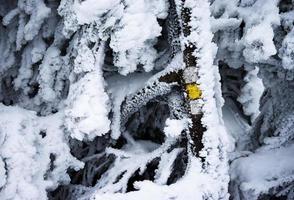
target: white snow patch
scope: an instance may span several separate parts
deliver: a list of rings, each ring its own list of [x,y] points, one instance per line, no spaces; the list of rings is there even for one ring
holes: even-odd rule
[[[107,133],[110,129],[110,120],[108,119],[108,115],[110,108],[109,102],[109,98],[105,90],[105,84],[104,79],[102,75],[102,65],[104,57],[104,49],[102,46],[98,51],[95,56],[91,56],[92,59],[97,58],[93,62],[85,61],[85,64],[89,64],[93,66],[88,67],[89,71],[78,81],[71,85],[68,97],[66,104],[67,107],[65,111],[66,118],[65,119],[65,124],[67,128],[71,133],[71,137],[81,140],[85,137],[89,140],[93,140],[96,136],[100,136]],[[80,65],[84,63],[81,61]]]
[[[246,115],[251,116],[251,120],[252,122],[256,119],[260,112],[259,109],[260,103],[260,99],[264,91],[264,86],[262,80],[257,75],[259,71],[259,70],[256,66],[255,69],[248,72],[244,79],[246,83],[244,87],[241,90],[242,94],[238,97],[238,101],[243,105],[243,109]]]
[[[120,0],[87,0],[80,2],[79,0],[75,0],[73,5],[73,9],[75,13],[79,24],[87,24],[93,22],[95,18],[102,17],[100,16],[110,10],[118,4],[120,3]]]
[[[168,118],[165,123],[166,123],[166,125],[164,129],[164,132],[167,137],[179,137],[183,131],[184,130],[186,129],[188,122],[187,124],[187,119],[180,119],[182,120],[172,119]]]
[[[273,40],[274,34],[273,30],[270,24],[261,24],[251,27],[248,31],[244,38],[244,44],[246,48],[243,52],[245,59],[249,62],[255,63],[266,60],[267,59],[271,56],[277,53]]]

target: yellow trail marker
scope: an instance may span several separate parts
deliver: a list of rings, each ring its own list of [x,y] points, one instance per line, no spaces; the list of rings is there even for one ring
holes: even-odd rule
[[[191,100],[193,100],[201,98],[202,93],[199,87],[200,86],[195,83],[191,83],[186,85],[186,90],[188,94],[188,98]]]

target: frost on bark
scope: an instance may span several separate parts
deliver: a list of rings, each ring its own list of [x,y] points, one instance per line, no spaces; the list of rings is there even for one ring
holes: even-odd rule
[[[201,122],[201,119],[204,113],[201,111],[203,102],[202,103],[201,90],[198,85],[199,73],[199,64],[197,67],[197,58],[194,52],[201,47],[197,47],[196,44],[189,40],[188,37],[192,34],[191,19],[192,9],[185,6],[185,2],[184,0],[181,2],[182,6],[180,8],[180,15],[182,30],[182,36],[187,40],[182,44],[183,52],[183,58],[185,66],[181,75],[182,83],[184,86],[186,94],[186,102],[188,105],[190,118],[191,120],[191,124],[189,129],[189,133],[193,143],[192,145],[193,147],[192,151],[198,156],[203,147],[202,138],[205,128]],[[193,91],[189,91],[188,88],[189,84],[195,92],[200,94],[193,96],[190,95]]]

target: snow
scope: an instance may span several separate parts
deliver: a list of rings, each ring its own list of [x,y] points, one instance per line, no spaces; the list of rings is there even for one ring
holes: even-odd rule
[[[121,149],[107,148],[106,151],[107,154],[112,154],[116,156],[116,158],[113,164],[107,173],[103,174],[99,182],[96,184],[93,196],[95,196],[97,192],[97,196],[102,198],[104,193],[112,194],[117,192],[121,192],[125,193],[127,189],[127,184],[132,175],[137,171],[142,175],[146,169],[147,164],[156,158],[160,157],[163,154],[175,143],[175,139],[167,139],[161,146],[154,144],[150,142],[147,143],[143,141],[136,142],[132,144],[128,144]],[[118,179],[119,175],[121,177]]]
[[[95,74],[88,74],[81,79],[77,84],[71,86],[70,92],[75,94],[75,96],[71,96],[68,100],[73,101],[68,104],[69,107],[66,111],[66,115],[69,118],[66,120],[66,124],[69,130],[71,130],[71,136],[77,139],[82,140],[85,135],[91,140],[96,136],[100,136],[108,132],[110,123],[109,119],[107,117],[109,111],[107,106],[108,100],[108,96],[104,93],[100,93],[99,90],[103,92],[103,88],[99,87],[99,82]],[[77,119],[73,122],[72,119]]]
[[[144,88],[146,94],[141,94],[142,96],[140,100],[136,100],[130,105],[126,109],[128,112],[134,108],[132,106],[136,107],[140,106],[137,104],[145,105],[149,99],[144,96],[150,95],[151,97],[155,97],[159,92],[163,92],[169,89],[169,85],[165,84],[160,85],[158,82],[158,78],[163,75],[173,71],[176,71],[183,68],[182,54],[177,54],[173,59],[165,68],[165,69],[159,72],[154,75],[151,73],[133,73],[126,76],[119,75],[115,75],[107,79],[107,89],[110,95],[111,99],[113,103],[113,111],[114,115],[112,120],[111,129],[111,135],[113,139],[117,139],[121,134],[121,121],[123,116],[121,116],[121,106],[126,97],[130,96],[132,99],[132,94],[134,94]],[[156,89],[153,88],[154,83],[156,83]]]
[[[187,38],[188,41],[197,45],[197,48],[194,53],[197,58],[197,66],[199,69],[199,78],[197,82],[200,86],[202,93],[202,98],[204,102],[202,109],[203,115],[201,122],[207,129],[203,135],[204,148],[200,153],[200,155],[205,157],[210,167],[206,170],[213,177],[219,177],[219,182],[224,181],[223,184],[226,185],[226,171],[227,165],[225,160],[221,161],[219,159],[220,154],[222,154],[218,147],[222,143],[225,152],[228,144],[228,137],[220,115],[219,114],[217,106],[217,101],[215,97],[215,87],[220,86],[216,81],[215,73],[217,66],[213,65],[213,58],[215,50],[215,47],[212,42],[212,34],[210,28],[210,19],[209,4],[207,1],[195,2],[193,0],[184,2],[187,6],[192,8],[192,19],[195,18],[189,24],[192,29],[192,33]]]
[[[153,0],[149,1],[141,0],[127,0],[123,1],[117,0],[86,0],[81,2],[77,0],[75,0],[69,9],[65,2],[59,7],[61,15],[65,15],[68,19],[65,23],[65,29],[75,29],[79,25],[96,23],[99,28],[96,36],[105,41],[110,38],[110,46],[114,53],[114,64],[118,69],[121,74],[126,75],[136,70],[138,65],[143,65],[143,68],[148,72],[152,70],[154,66],[154,60],[158,57],[157,52],[154,47],[157,41],[157,39],[161,34],[162,29],[157,20],[167,18],[168,0]]]
[[[22,60],[21,63],[23,67],[22,66],[19,70],[19,74],[15,81],[14,86],[14,87],[18,89],[22,87],[24,87],[23,83],[28,83],[29,80],[32,74],[31,65],[32,63],[31,48],[32,50],[31,46],[27,46],[29,47],[26,47],[22,56]]]
[[[179,154],[180,153],[184,150],[179,148],[177,149],[175,149],[170,152],[167,152],[162,155],[161,158],[158,168],[156,170],[155,178],[154,182],[158,184],[163,185],[167,183],[169,176],[170,178],[170,173],[173,167],[175,160]]]
[[[254,122],[254,121],[260,113],[259,108],[260,104],[259,102],[262,95],[264,91],[264,86],[261,79],[257,76],[259,70],[256,66],[254,69],[248,72],[244,79],[246,83],[242,89],[241,90],[242,94],[238,97],[238,101],[243,104],[244,113],[249,116],[251,116],[251,121]]]
[[[0,103],[0,127],[1,131],[0,136],[1,141],[0,152],[0,176],[1,184],[0,199],[13,199],[32,200],[47,199],[47,190],[55,189],[60,183],[67,183],[71,180],[66,172],[69,167],[77,170],[83,167],[83,163],[80,162],[71,155],[64,132],[61,128],[62,116],[60,113],[51,116],[43,117],[37,117],[36,113],[17,107],[7,107]],[[43,136],[39,133],[42,131],[45,132]],[[53,154],[55,159],[51,160]]]
[[[294,68],[294,31],[292,28],[292,32],[291,30],[284,39],[282,45],[281,49],[280,50],[280,55],[279,55],[282,59],[282,65],[284,69],[291,70]],[[293,20],[294,18],[294,13],[293,15]]]
[[[10,1],[0,0],[0,16],[3,20],[0,26],[0,72],[1,78],[0,101],[13,106],[6,106],[0,103],[0,199],[32,200],[47,199],[48,193],[62,185],[54,194],[62,195],[61,199],[78,198],[75,192],[85,195],[79,199],[118,200],[152,199],[157,200],[198,200],[209,199],[213,200],[228,199],[229,172],[231,176],[230,186],[232,198],[259,199],[261,194],[278,196],[293,192],[287,199],[293,199],[294,163],[293,129],[294,125],[293,108],[294,31],[293,26],[294,12],[290,1],[268,0],[175,0],[26,0]],[[204,147],[200,153],[201,160],[191,152],[194,144],[186,130],[191,123],[187,118],[183,100],[181,84],[161,82],[158,77],[185,69],[185,83],[197,83],[202,91],[202,100],[188,102],[192,108],[190,114],[203,112],[202,123],[206,130],[201,141]],[[191,22],[185,25],[192,29],[188,37],[179,37],[183,51],[189,42],[197,47],[193,55],[197,58],[197,65],[189,69],[185,68],[182,53],[177,53],[167,38],[177,36],[176,30],[175,19],[183,17],[182,12],[178,17],[169,7],[171,2],[191,9]],[[219,70],[216,64],[220,61],[242,72],[248,71],[243,82],[236,79],[236,96],[243,107],[243,111],[229,99],[223,104]],[[151,122],[141,115],[146,111],[155,121],[154,126],[162,131],[164,142],[160,144],[140,138],[139,124],[149,126]],[[129,181],[137,173],[143,176],[149,163],[158,162],[158,168],[151,172],[154,179],[134,182],[136,190],[126,193]],[[170,111],[152,115],[148,107],[150,102],[169,107]],[[87,164],[85,170],[78,171],[79,179],[72,179],[67,173],[69,169],[79,170],[85,165],[72,156],[71,151]],[[113,55],[106,58],[113,61],[113,65],[103,69],[104,64],[105,42]],[[172,173],[185,172],[174,184],[167,185]],[[187,160],[187,168],[177,171],[177,159]],[[110,164],[105,172],[99,158],[105,157]],[[251,116],[252,128],[244,118],[244,113]],[[137,110],[141,119],[129,120]],[[267,93],[261,98],[264,88],[262,81],[258,76],[262,77]],[[88,183],[97,185],[87,188]],[[235,77],[225,77],[231,80]],[[63,194],[64,189],[70,189]]]
[[[20,10],[17,8],[16,8],[12,10],[7,14],[6,15],[3,19],[3,25],[8,26],[6,25],[10,24],[14,17],[15,17],[19,14]]]
[[[65,119],[65,124],[67,128],[71,133],[71,137],[81,140],[85,139],[88,140],[93,140],[97,136],[101,136],[107,133],[110,129],[110,121],[108,118],[108,114],[110,110],[109,105],[109,98],[105,91],[105,85],[104,80],[102,74],[102,65],[104,57],[103,44],[94,56],[91,51],[87,51],[89,55],[82,55],[91,59],[81,59],[77,61],[78,67],[84,64],[88,67],[84,69],[87,73],[79,80],[71,85],[68,98],[66,102]],[[80,72],[80,68],[77,68],[75,71]]]
[[[218,22],[229,28],[229,30],[225,30],[221,33],[216,33],[219,35],[218,44],[219,50],[218,54],[233,68],[238,68],[242,66],[243,60],[250,63],[256,63],[265,61],[277,53],[277,51],[273,39],[274,34],[273,31],[280,23],[280,18],[278,4],[278,0],[272,0],[265,3],[264,0],[246,0],[242,1],[232,0],[214,0],[210,8],[212,12],[213,16],[212,22]],[[245,26],[241,29],[238,25],[238,21],[243,21]],[[215,25],[211,28],[214,30],[220,29]]]
[[[123,28],[115,32],[112,36],[110,45],[114,52],[123,52],[117,55],[118,60],[115,64],[120,68],[120,72],[125,75],[136,70],[138,61],[143,64],[144,68],[147,72],[153,69],[153,63],[156,56],[156,52],[155,49],[145,48],[149,46],[153,46],[154,42],[148,42],[161,35],[161,28],[158,23],[156,17],[151,13],[140,13],[138,10],[138,13],[125,14],[120,22],[120,26]],[[138,58],[137,54],[142,55]],[[128,51],[131,55],[127,55]],[[125,67],[128,66],[128,68]]]
[[[90,199],[97,200],[124,200],[126,199],[131,200],[135,200],[139,199],[144,200],[148,200],[152,199],[157,200],[168,200],[172,199],[177,200],[186,200],[190,199],[197,200],[203,200],[203,198],[208,197],[205,195],[211,195],[218,186],[212,178],[206,174],[202,174],[198,173],[201,167],[198,161],[192,159],[190,165],[191,170],[180,180],[177,183],[169,185],[170,186],[157,184],[150,181],[135,182],[135,187],[139,190],[123,194],[122,193],[108,194],[107,193],[103,194],[99,192]],[[212,199],[218,199],[217,196],[208,196]]]
[[[33,44],[33,48],[31,52],[31,55],[32,63],[36,63],[40,61],[43,57],[45,53],[46,49],[46,44],[42,39],[41,37],[38,37],[34,39]]]
[[[113,35],[110,46],[112,47],[115,52],[118,48],[121,51],[125,51],[129,49],[138,48],[142,48],[137,44],[144,44],[144,42],[156,37],[160,36],[161,32],[161,28],[158,24],[156,18],[153,14],[149,13],[142,13],[138,12],[138,13],[125,14],[121,22],[122,29],[118,31]],[[149,20],[144,20],[147,19]]]
[[[209,2],[204,0],[200,1],[186,0],[183,6],[191,9],[191,21],[186,26],[191,26],[191,34],[186,37],[182,36],[182,51],[188,43],[197,46],[193,54],[197,60],[196,68],[197,68],[199,78],[196,80],[202,92],[202,96],[201,96],[203,104],[201,110],[203,114],[201,121],[206,130],[203,134],[202,142],[204,147],[200,152],[200,156],[204,158],[204,163],[201,163],[200,159],[188,154],[190,160],[186,174],[183,178],[173,185],[168,186],[171,190],[167,195],[162,197],[164,199],[172,198],[177,199],[204,199],[209,196],[212,199],[227,199],[228,197],[227,188],[229,180],[226,153],[229,141],[228,136],[221,118],[221,112],[220,108],[222,100],[219,94],[216,93],[220,90],[219,78],[217,66],[213,65],[214,56],[216,51],[216,47],[212,42],[213,37],[210,26],[210,19]],[[199,180],[192,184],[189,182],[193,180]],[[184,194],[179,191],[185,190]],[[172,193],[177,190],[176,194]],[[181,5],[177,2],[179,7]],[[180,7],[178,10],[182,10]]]
[[[146,82],[151,76],[151,74],[134,74],[136,73],[126,76],[122,76],[120,75],[111,77],[106,80],[108,84],[107,88],[110,95],[110,97],[113,103],[113,111],[114,115],[112,120],[111,129],[111,137],[114,139],[118,139],[121,134],[121,129],[120,131],[121,125],[121,105],[127,96],[135,92],[141,88],[143,87]]]
[[[165,123],[166,125],[164,129],[164,133],[165,133],[167,137],[174,137],[176,138],[180,136],[183,131],[184,131],[187,126],[187,119],[175,120],[177,119],[170,119],[168,118]]]
[[[211,30],[214,34],[215,33],[218,31],[223,30],[234,29],[240,26],[241,22],[241,20],[239,19],[231,18],[227,19],[221,18],[219,19],[211,18]]]
[[[249,139],[249,132],[251,128],[247,122],[240,115],[238,110],[234,103],[227,99],[226,103],[222,109],[224,123],[226,130],[229,135],[229,144],[228,152],[239,151],[246,149],[246,145],[250,142]]]
[[[2,188],[6,183],[7,176],[6,175],[5,164],[2,159],[1,157],[0,162],[0,178],[1,176],[0,183],[0,188]]]
[[[32,3],[35,8],[28,6],[27,7],[26,9],[32,9],[32,13],[28,12],[28,13],[32,14],[31,18],[25,26],[24,29],[24,38],[27,40],[32,40],[38,33],[40,29],[42,24],[46,18],[48,18],[49,15],[51,11],[51,9],[47,7],[46,6],[43,0],[38,0],[40,1],[34,1],[36,2]],[[28,5],[30,4],[26,4]]]
[[[148,2],[143,0],[127,0],[124,2],[128,5],[125,9],[121,19],[118,24],[116,29],[111,36],[110,46],[113,50],[115,55],[114,65],[118,67],[121,74],[125,75],[129,73],[133,72],[137,69],[137,65],[141,64],[147,72],[153,69],[154,65],[154,61],[157,57],[157,53],[153,46],[154,46],[156,42],[156,38],[161,35],[161,27],[158,23],[157,18],[165,18],[167,15],[167,2],[164,0],[153,0]]]
[[[268,59],[270,56],[275,55],[277,51],[273,42],[273,38],[274,34],[272,27],[268,24],[260,24],[262,25],[258,25],[251,27],[253,28],[248,29],[247,33],[244,38],[244,41],[245,49],[243,52],[244,58],[245,56],[246,61],[250,62],[255,63]]]
[[[241,190],[245,191],[252,190],[257,197],[260,194],[267,193],[269,189],[278,185],[279,185],[282,180],[293,177],[294,173],[293,171],[294,167],[294,159],[293,155],[294,149],[294,144],[288,146],[270,150],[265,152],[257,152],[247,157],[242,158],[235,160],[231,166],[231,176],[232,180],[238,180],[240,185]],[[256,198],[255,196],[252,200]]]
[[[74,0],[73,9],[77,17],[78,23],[81,24],[88,24],[92,22],[94,20],[93,19],[101,17],[101,15],[102,15],[110,10],[118,4],[120,3],[120,0],[86,0],[81,2],[77,0]]]
[[[48,48],[44,56],[42,63],[39,68],[40,74],[41,75],[37,78],[40,84],[40,95],[42,99],[46,102],[52,102],[56,99],[57,95],[55,91],[54,90],[54,81],[51,77],[58,71],[59,71],[62,65],[62,61],[60,57],[59,58],[60,50],[56,47],[51,47],[49,48]]]

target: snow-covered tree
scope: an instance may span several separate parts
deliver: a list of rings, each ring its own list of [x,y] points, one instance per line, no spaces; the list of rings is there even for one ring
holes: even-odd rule
[[[245,131],[239,130],[234,126],[228,126],[237,131],[233,136],[236,142],[236,151],[232,154],[230,194],[235,199],[293,199],[293,163],[291,159],[293,140],[293,134],[290,128],[293,124],[292,117],[292,90],[293,72],[291,66],[291,38],[293,27],[293,1],[264,1],[260,0],[228,1],[222,1],[214,0],[211,6],[215,27],[215,39],[219,48],[217,56],[223,66],[228,66],[236,70],[231,73],[225,72],[223,81],[227,91],[231,93],[228,97],[235,100],[235,110],[239,110],[237,116],[243,120],[237,119]],[[248,126],[251,122],[246,123],[246,119],[240,114],[240,106],[236,101],[237,100],[244,109],[244,114],[251,116],[252,126]],[[231,83],[225,83],[233,74],[235,81]],[[259,109],[256,104],[261,95]],[[264,86],[264,94],[260,95]],[[241,77],[235,74],[239,73]],[[242,78],[244,82],[240,82]]]
[[[290,0],[9,0],[0,0],[0,85],[0,199],[79,199],[114,200],[137,199],[218,200],[223,199],[246,200],[279,198],[294,199],[293,131],[294,121],[293,93],[294,45],[294,2]]]

